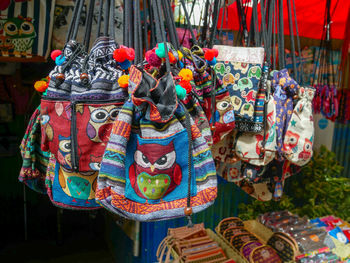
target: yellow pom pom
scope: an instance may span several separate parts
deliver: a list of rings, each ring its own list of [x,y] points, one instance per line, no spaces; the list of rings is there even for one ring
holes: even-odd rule
[[[179,60],[182,60],[183,56],[182,52],[180,51],[178,51]]]
[[[129,84],[129,77],[130,79],[129,75],[121,75],[123,76],[119,77],[118,82],[119,86],[123,88],[127,88]]]
[[[39,92],[44,92],[47,88],[47,83],[46,81],[40,80],[41,81],[36,81],[34,85],[35,90],[37,90]]]
[[[181,70],[178,75],[179,76],[183,79],[182,80],[186,81],[190,81],[193,80],[193,74],[191,70],[189,69],[181,69]]]

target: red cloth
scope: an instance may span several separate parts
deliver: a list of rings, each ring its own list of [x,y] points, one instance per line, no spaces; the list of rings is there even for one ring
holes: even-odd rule
[[[296,12],[298,23],[299,35],[303,37],[318,39],[321,39],[323,30],[325,14],[326,0],[294,0],[295,4]],[[346,23],[350,7],[350,0],[332,0],[331,5],[331,11],[334,10],[334,14],[331,14],[333,22],[331,26],[331,39],[344,39]],[[239,19],[236,2],[227,7],[228,8],[223,25],[223,29],[239,30]],[[287,0],[284,0],[284,31],[286,35],[289,35],[288,11]],[[252,8],[249,8],[247,16],[248,31],[250,24],[250,20]],[[222,9],[221,9],[218,21],[218,28],[221,29],[221,19]],[[249,3],[253,0],[243,0],[243,3]],[[259,20],[260,18],[260,3],[258,6]],[[335,5],[337,9],[334,9]],[[294,14],[293,16],[293,22],[294,20]],[[295,35],[295,28],[294,33]]]

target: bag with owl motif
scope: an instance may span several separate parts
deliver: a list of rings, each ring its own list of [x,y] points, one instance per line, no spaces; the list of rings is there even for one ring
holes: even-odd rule
[[[50,75],[51,79],[47,90],[47,94],[43,96],[41,101],[42,131],[42,150],[51,152],[63,168],[77,172],[83,172],[98,171],[107,142],[111,131],[112,125],[121,107],[128,96],[127,90],[119,86],[117,81],[123,71],[113,58],[113,52],[118,46],[112,38],[104,36],[97,38],[89,55],[84,50],[84,46],[72,39],[68,42],[61,56],[64,60],[62,64],[58,63]]]
[[[184,59],[186,66],[193,71],[193,92],[199,100],[211,127],[213,139],[213,143],[216,144],[231,132],[235,126],[235,118],[233,108],[228,90],[222,86],[221,80],[217,78],[215,71],[208,65],[204,58],[204,51],[198,46],[194,46],[190,49],[183,48],[185,59]]]
[[[287,130],[285,134],[283,145],[284,154],[285,158],[295,165],[302,166],[309,162],[312,156],[313,152],[314,127],[312,107],[312,102],[315,92],[313,88],[309,87],[300,87],[299,92],[299,100],[295,106]]]
[[[266,165],[272,161],[275,157],[277,149],[276,136],[276,110],[275,101],[271,95],[267,105],[266,126],[266,130],[259,133],[242,133],[238,138],[235,146],[235,150],[237,157],[244,161],[248,162],[253,165],[262,166]]]
[[[147,72],[132,66],[130,70],[129,89],[131,93],[131,99],[126,102],[113,125],[113,129],[101,165],[98,181],[98,188],[96,196],[98,202],[109,210],[124,217],[140,221],[162,220],[180,217],[201,211],[214,203],[217,193],[216,171],[211,152],[205,140],[184,106],[177,98],[174,81],[171,73],[167,73],[157,80]]]
[[[57,207],[79,210],[91,210],[101,208],[101,206],[95,201],[95,192],[96,190],[98,171],[80,172],[74,172],[66,169],[60,165],[52,154],[48,164],[45,183],[48,195],[52,203]]]

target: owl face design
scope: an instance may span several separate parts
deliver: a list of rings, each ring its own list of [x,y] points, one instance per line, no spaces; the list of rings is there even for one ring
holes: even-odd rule
[[[90,115],[90,119],[87,125],[86,131],[88,136],[91,141],[98,142],[106,142],[110,135],[112,129],[112,125],[117,116],[119,112],[119,107],[113,105],[102,107],[97,107],[89,106]]]
[[[287,153],[293,153],[297,152],[298,148],[298,142],[300,137],[301,136],[297,134],[290,131],[287,131],[285,136],[284,143],[284,148]]]
[[[14,46],[12,42],[10,37],[6,36],[0,36],[0,50],[5,51],[12,49]]]
[[[62,166],[67,169],[71,169],[72,165],[71,164],[71,137],[65,137],[61,135],[59,135],[59,145],[57,155],[57,159]]]
[[[303,151],[299,153],[299,154],[298,158],[303,160],[306,161],[311,158],[312,154],[312,144],[311,140],[310,140],[306,138],[305,137],[305,141],[303,147]]]
[[[30,19],[26,19],[21,17],[15,17],[13,18],[9,18],[4,22],[3,29],[5,33],[6,36],[10,36],[12,38],[34,38],[36,35],[35,29],[33,24]]]
[[[176,163],[176,154],[173,141],[167,145],[151,144],[137,144],[137,148],[134,155],[134,162],[129,169],[129,174],[130,182],[137,195],[143,198],[154,200],[159,199],[171,192],[180,184],[182,177],[182,171],[180,165]]]
[[[225,124],[227,124],[235,121],[234,114],[233,106],[232,106],[230,97],[228,96],[226,96],[216,103],[216,108],[219,113],[220,117],[219,122]]]

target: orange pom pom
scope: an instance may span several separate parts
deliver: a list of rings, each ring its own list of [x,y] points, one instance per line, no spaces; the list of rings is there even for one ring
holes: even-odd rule
[[[175,61],[177,61],[175,57],[172,53],[173,52],[168,52],[169,59],[170,63],[172,63],[173,64],[177,62]]]
[[[181,70],[178,75],[179,76],[183,79],[182,80],[186,81],[190,81],[193,80],[193,74],[191,70],[189,69],[181,69]]]
[[[48,84],[46,81],[40,80],[41,81],[36,81],[34,85],[35,90],[39,92],[45,92],[46,88],[47,90]]]
[[[120,63],[124,62],[127,58],[127,52],[125,48],[118,48],[120,49],[115,49],[113,53],[113,57],[116,61]]]
[[[118,82],[119,86],[123,88],[127,88],[129,84],[129,77],[130,79],[129,75],[121,75],[123,76],[119,77]]]

